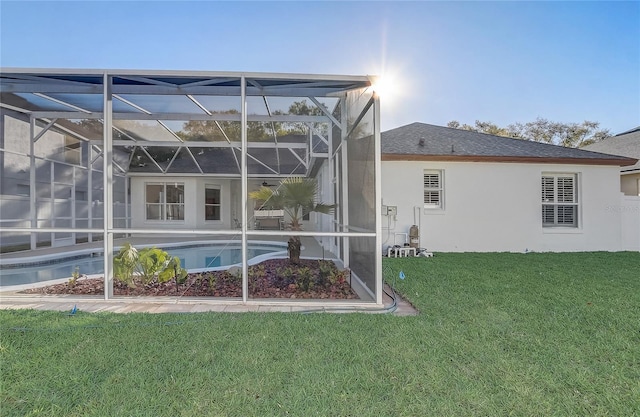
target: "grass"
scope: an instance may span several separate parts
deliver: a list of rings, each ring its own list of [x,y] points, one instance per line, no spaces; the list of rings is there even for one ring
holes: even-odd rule
[[[406,277],[395,285],[422,313],[418,316],[258,313],[228,314],[78,314],[72,318],[60,312],[0,311],[0,353],[1,357],[0,416],[374,416],[573,415],[638,416],[640,408],[640,253],[619,253],[533,254],[438,254],[435,258],[384,259],[386,280],[393,281],[402,269]]]

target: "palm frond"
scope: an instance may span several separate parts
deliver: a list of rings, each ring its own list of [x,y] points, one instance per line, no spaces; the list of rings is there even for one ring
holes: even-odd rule
[[[331,214],[333,211],[337,206],[334,204],[330,205],[322,203],[317,203],[313,208],[312,212],[316,212],[324,214]]]
[[[269,209],[283,209],[291,218],[291,223],[298,226],[303,216],[311,212],[317,212],[329,215],[336,206],[322,203],[316,203],[316,199],[319,192],[319,188],[316,180],[311,178],[291,177],[282,181],[279,186],[275,189],[263,186],[256,191],[249,193],[249,197],[255,200],[262,202],[262,208]]]
[[[249,193],[249,197],[262,203],[261,204],[260,208],[267,209],[283,209],[285,206],[282,195],[277,191],[275,191],[268,187],[263,186],[256,191],[254,191]]]

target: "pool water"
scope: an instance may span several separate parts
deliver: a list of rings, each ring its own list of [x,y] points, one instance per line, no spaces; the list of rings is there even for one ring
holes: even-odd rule
[[[39,262],[35,261],[31,264],[22,264],[18,267],[9,265],[0,266],[0,287],[41,282],[55,279],[71,277],[76,268],[80,274],[89,275],[104,273],[104,263],[102,253],[76,256],[70,253],[68,257],[47,261]],[[218,243],[201,245],[162,247],[171,256],[177,256],[181,261],[181,265],[191,272],[225,269],[242,262],[242,251],[239,243],[235,242],[230,244],[222,244]],[[287,247],[286,243],[271,242],[265,243],[257,243],[249,242],[248,257],[250,264],[278,255],[286,254]]]

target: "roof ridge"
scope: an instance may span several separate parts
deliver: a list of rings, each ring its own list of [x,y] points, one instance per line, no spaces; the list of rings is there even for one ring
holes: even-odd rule
[[[639,131],[640,131],[640,126],[638,126],[636,127],[631,129],[617,134],[612,136],[613,137],[620,136],[632,133]]]
[[[421,122],[413,122],[381,133],[382,141],[382,154],[388,154],[461,158],[475,157],[518,158],[541,158],[551,160],[591,160],[594,164],[598,161],[618,161],[625,163],[631,161],[629,157],[620,156],[584,149],[567,147],[548,143],[534,141],[526,139],[495,135],[486,133],[429,124]]]
[[[516,141],[519,143],[523,141],[528,143],[535,144],[534,146],[548,146],[579,150],[579,151],[595,153],[602,154],[601,152],[591,151],[585,149],[569,147],[550,143],[536,141],[524,138],[518,137],[496,135],[477,131],[464,129],[454,128],[447,126],[442,126],[421,122],[413,122],[411,124],[392,129],[393,130],[403,128],[414,125],[420,125],[429,126],[441,129],[445,129],[454,131],[459,132],[463,132],[474,135],[472,134],[482,135],[488,137],[502,139],[507,139],[511,141]],[[383,133],[390,132],[389,131],[381,132]]]

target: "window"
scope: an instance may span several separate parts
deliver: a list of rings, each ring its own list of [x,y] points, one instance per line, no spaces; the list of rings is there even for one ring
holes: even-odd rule
[[[425,170],[423,175],[424,191],[424,208],[437,209],[443,209],[443,172],[439,170]]]
[[[171,221],[184,220],[184,183],[146,183],[146,220],[164,220]]]
[[[221,192],[219,186],[205,185],[205,220],[221,220]]]
[[[578,221],[577,178],[575,174],[543,174],[541,182],[542,210],[542,223],[543,227],[578,227]]]

